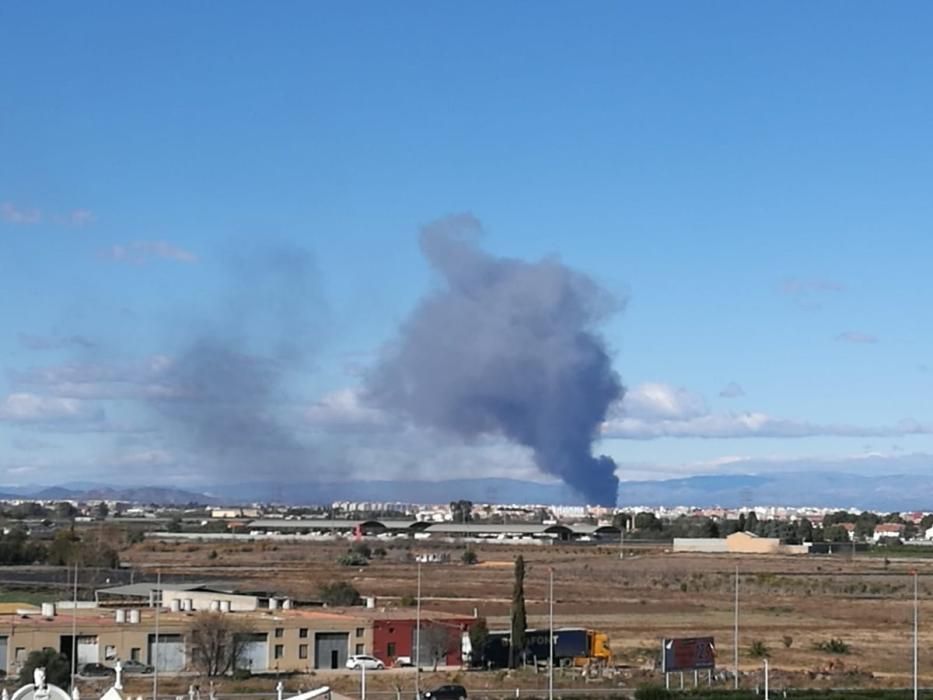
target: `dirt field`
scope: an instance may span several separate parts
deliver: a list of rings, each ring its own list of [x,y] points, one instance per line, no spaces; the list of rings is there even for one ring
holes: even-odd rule
[[[628,551],[621,560],[618,547],[477,545],[480,564],[468,567],[458,562],[463,545],[417,544],[415,550],[448,550],[452,563],[422,566],[423,608],[486,616],[492,629],[507,627],[513,559],[520,552],[527,561],[526,598],[530,625],[546,625],[548,568],[554,567],[557,626],[589,626],[609,632],[621,671],[606,684],[630,683],[649,676],[663,637],[714,635],[721,670],[732,667],[735,567],[739,568],[740,662],[745,684],[756,684],[762,662],[748,653],[753,642],[762,642],[768,649],[774,687],[805,687],[906,686],[912,669],[912,570],[920,575],[920,672],[922,685],[933,685],[933,653],[927,652],[933,639],[933,560],[904,560],[869,557],[792,557],[673,554],[662,551]],[[399,606],[402,597],[416,594],[416,566],[407,560],[408,548],[402,544],[385,544],[387,555],[365,567],[347,568],[335,564],[348,543],[168,543],[146,542],[123,554],[125,560],[141,568],[237,581],[266,588],[271,586],[297,598],[315,597],[319,584],[339,579],[351,581],[363,595],[376,595],[380,606]],[[543,680],[533,674],[519,678],[470,673],[471,684],[534,687]],[[849,653],[833,654],[815,648],[835,637],[849,646]],[[374,679],[373,689],[394,685],[397,681]],[[567,684],[580,685],[579,677],[564,679]]]

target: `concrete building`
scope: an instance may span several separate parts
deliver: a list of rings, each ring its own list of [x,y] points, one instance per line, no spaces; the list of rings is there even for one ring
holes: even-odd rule
[[[904,524],[898,523],[879,523],[874,529],[872,540],[876,543],[884,539],[903,539],[905,528]]]
[[[722,538],[673,538],[673,552],[678,553],[728,553],[728,547],[727,540]]]
[[[0,608],[0,667],[9,675],[17,674],[30,651],[48,647],[61,651],[70,661],[74,642],[78,663],[102,663],[113,666],[117,660],[132,659],[155,665],[157,655],[160,673],[180,672],[190,668],[192,655],[188,640],[188,631],[197,613],[160,609],[158,641],[156,637],[156,609],[109,610],[101,608],[81,609],[64,613],[36,610],[8,611]],[[254,673],[273,672],[305,672],[315,669],[342,668],[350,654],[366,653],[372,648],[373,630],[372,617],[358,616],[341,611],[330,612],[301,610],[267,610],[250,613],[226,613],[245,623],[251,631],[244,664]]]
[[[761,537],[749,532],[736,532],[726,537],[727,548],[730,553],[745,554],[776,554],[781,553],[782,546],[779,538],[769,538]]]

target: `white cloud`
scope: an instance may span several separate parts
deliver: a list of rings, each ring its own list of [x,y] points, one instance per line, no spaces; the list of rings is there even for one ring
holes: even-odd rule
[[[9,223],[17,225],[28,225],[37,224],[42,220],[42,213],[37,209],[23,209],[19,208],[10,202],[0,203],[0,218]]]
[[[11,372],[10,376],[14,386],[29,388],[47,395],[84,400],[175,398],[185,395],[184,389],[171,383],[167,376],[167,370],[171,365],[171,359],[163,355],[153,355],[139,362],[121,365],[85,364],[67,364],[33,368],[28,370]]]
[[[856,344],[873,344],[878,342],[879,338],[873,334],[857,331],[848,331],[838,334],[835,338],[836,341]]]
[[[0,404],[0,421],[5,421],[17,423],[45,423],[76,420],[99,420],[104,414],[98,409],[93,409],[80,400],[69,398],[40,396],[35,394],[22,392],[9,394]]]
[[[194,263],[199,260],[194,253],[164,241],[138,241],[125,244],[115,244],[104,250],[99,254],[104,258],[116,262],[121,262],[135,264],[141,264],[153,259],[161,259],[184,263]]]
[[[714,413],[710,411],[702,397],[683,388],[677,388],[661,383],[649,383],[635,386],[611,412],[601,429],[603,438],[615,438],[645,440],[669,437],[684,438],[737,438],[760,437],[796,438],[820,436],[855,437],[895,437],[907,435],[933,434],[933,423],[922,423],[909,418],[888,426],[862,426],[843,424],[825,424],[795,419],[779,418],[760,412],[744,412]]]
[[[684,420],[704,415],[709,411],[703,397],[685,389],[657,382],[651,382],[635,386],[625,394],[620,409],[623,415],[648,421],[663,420]]]
[[[379,410],[365,405],[360,396],[358,388],[345,388],[327,394],[304,411],[304,419],[308,426],[325,430],[352,431],[360,431],[381,430],[397,424],[391,417]]]

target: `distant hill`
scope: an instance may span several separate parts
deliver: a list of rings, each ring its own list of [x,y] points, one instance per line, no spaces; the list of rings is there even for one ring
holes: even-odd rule
[[[281,483],[266,481],[226,484],[204,487],[204,493],[158,486],[123,487],[84,483],[78,489],[73,485],[37,487],[0,487],[0,498],[28,498],[46,500],[109,500],[166,505],[180,505],[190,503],[233,505],[266,502],[293,505],[325,505],[337,500],[415,503],[444,503],[459,499],[502,504],[514,503],[580,505],[583,500],[562,484],[491,478],[436,481],[403,480]],[[625,506],[656,506],[736,507],[748,505],[775,505],[870,509],[882,511],[933,510],[933,482],[925,471],[884,476],[820,471],[799,471],[778,473],[705,475],[659,481],[622,481],[619,490],[619,504]]]
[[[200,493],[166,487],[145,486],[120,488],[118,487],[94,486],[84,489],[67,488],[62,486],[53,486],[49,487],[34,487],[34,490],[18,490],[15,495],[0,496],[8,499],[61,500],[93,501],[97,500],[120,501],[134,503],[151,503],[161,505],[181,505],[189,503],[211,504],[215,501],[210,497]]]
[[[698,476],[662,481],[627,481],[620,485],[619,505],[631,506],[690,505],[698,507],[760,505],[810,506],[867,509],[882,511],[933,510],[933,482],[925,474],[871,475],[813,471],[809,472],[791,472],[757,475],[732,475]]]
[[[547,503],[582,504],[583,500],[561,483],[546,484],[516,480],[515,479],[462,479],[439,481],[404,480],[392,481],[300,482],[281,484],[266,482],[255,482],[219,485],[205,490],[217,500],[229,503],[252,502],[275,502],[289,504],[328,504],[336,500],[418,503],[444,503],[459,499],[493,503]]]

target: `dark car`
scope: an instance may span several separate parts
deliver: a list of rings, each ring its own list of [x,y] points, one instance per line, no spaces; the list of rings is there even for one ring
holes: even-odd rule
[[[100,663],[87,663],[78,668],[78,675],[85,677],[102,677],[115,676],[115,670],[112,668]]]
[[[426,700],[466,700],[467,696],[467,692],[463,685],[443,685],[435,689],[424,692],[422,697]]]

